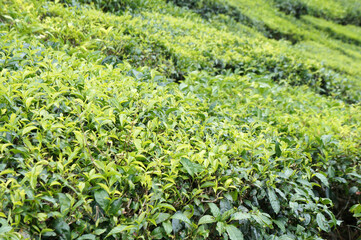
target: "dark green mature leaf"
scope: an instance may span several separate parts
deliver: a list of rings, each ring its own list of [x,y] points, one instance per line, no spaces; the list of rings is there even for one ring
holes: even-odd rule
[[[77,239],[80,240],[95,240],[96,238],[97,237],[93,234],[86,234],[81,236]]]
[[[5,219],[0,218],[0,223],[1,225],[0,230],[0,234],[6,233],[11,231],[12,229],[11,225],[10,227],[9,225]]]
[[[329,187],[329,184],[327,178],[321,173],[315,173],[314,175],[327,187]]]
[[[198,225],[210,223],[216,222],[216,221],[214,217],[209,215],[206,215],[204,216],[199,219]]]
[[[328,232],[329,230],[329,226],[328,222],[325,217],[322,213],[317,213],[316,218],[317,223],[321,230],[326,231],[324,232]]]
[[[189,159],[185,158],[182,157],[180,162],[182,163],[184,169],[185,169],[193,178],[194,174],[201,172],[203,169],[204,168],[200,165],[196,163],[191,162]]]
[[[122,199],[120,198],[117,199],[113,202],[112,203],[109,210],[109,213],[114,215],[117,214],[120,209],[122,203]],[[104,203],[105,205],[107,204],[105,203]]]
[[[168,219],[170,218],[168,217],[172,216],[168,213],[160,213],[156,219],[156,223],[158,224],[163,222]]]
[[[219,218],[221,215],[220,210],[217,205],[213,203],[209,203],[208,205],[209,205],[212,215],[216,218]]]
[[[58,219],[56,219],[54,224],[54,228],[57,233],[65,239],[67,240],[71,240],[71,234],[69,225],[63,220],[65,219],[60,218]]]
[[[154,229],[151,234],[153,240],[154,239],[163,239],[164,237],[163,233],[164,233],[163,229],[160,227],[158,227]]]
[[[232,225],[227,225],[226,228],[226,230],[230,239],[233,240],[243,240],[244,238],[242,233],[239,229]]]
[[[251,217],[252,216],[248,213],[238,212],[233,214],[231,219],[234,220],[241,220],[250,219]]]
[[[276,194],[274,190],[270,188],[266,189],[268,190],[268,194],[270,203],[272,207],[272,208],[277,215],[280,211],[280,203]]]
[[[94,196],[96,201],[103,210],[106,210],[108,208],[110,200],[109,202],[109,195],[105,190],[101,189],[99,190],[97,190],[94,194]]]
[[[176,211],[176,209],[171,205],[167,203],[161,203],[157,205],[159,208],[162,208],[174,211]]]
[[[279,240],[293,240],[294,238],[287,235],[283,235],[279,237]]]
[[[192,223],[189,219],[189,218],[184,215],[183,213],[178,212],[176,213],[170,218],[175,219],[176,219],[184,222],[190,225],[192,225]]]
[[[114,234],[116,234],[129,230],[134,228],[134,226],[132,225],[120,225],[115,227],[107,234],[106,238],[107,237],[108,237]]]
[[[168,221],[162,222],[162,225],[164,229],[167,234],[171,234],[171,233],[173,229],[173,227],[169,220]]]
[[[277,140],[276,142],[275,147],[275,153],[277,157],[280,157],[282,154],[282,150],[280,148],[280,144]]]
[[[171,226],[174,233],[178,233],[182,228],[183,227],[181,221],[179,219],[175,218],[173,218],[172,221]],[[169,228],[169,226],[166,227]]]

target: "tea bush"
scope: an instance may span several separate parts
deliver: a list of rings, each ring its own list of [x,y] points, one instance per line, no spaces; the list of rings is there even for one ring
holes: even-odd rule
[[[269,53],[273,54],[281,47],[283,56],[282,61],[286,61],[280,69],[285,69],[284,65],[292,66],[296,68],[302,67],[302,70],[291,69],[292,73],[299,72],[306,72],[311,77],[310,81],[305,81],[306,77],[302,76],[303,80],[301,84],[305,84],[312,85],[315,80],[314,77],[321,75],[318,73],[315,74],[314,69],[319,72],[324,67],[311,64],[303,65],[307,61],[303,60],[301,64],[290,64],[290,60],[293,62],[299,62],[293,59],[307,58],[308,60],[315,59],[318,63],[321,62],[330,69],[332,69],[339,73],[346,73],[350,76],[345,76],[339,77],[345,81],[349,83],[357,84],[360,72],[358,66],[360,59],[357,53],[360,50],[357,45],[350,45],[349,42],[355,42],[355,35],[351,38],[350,30],[357,31],[357,28],[338,26],[343,29],[344,33],[348,32],[347,36],[340,37],[336,29],[322,28],[320,32],[320,26],[314,25],[310,25],[306,20],[307,18],[298,19],[287,16],[270,5],[269,2],[262,0],[254,1],[238,1],[218,2],[218,4],[226,4],[230,5],[234,8],[249,20],[243,21],[228,15],[224,19],[231,32],[240,37],[244,40],[246,34],[252,36],[246,38],[248,42],[255,42],[254,39],[261,39],[263,38],[244,28],[244,24],[260,31],[268,38],[274,38],[278,40],[290,40],[293,44],[293,46],[286,45],[281,41],[275,43],[271,41],[266,42],[272,44],[273,49]],[[305,43],[319,46],[311,50],[323,49],[322,54],[307,54],[310,50],[305,47]],[[213,27],[224,14],[216,15],[209,19]],[[268,66],[271,71],[275,68],[275,64],[256,64],[259,66]],[[262,57],[255,57],[256,61],[263,59],[268,55],[269,51],[262,53]],[[236,68],[239,66],[236,62],[225,67]],[[322,74],[322,78],[329,78],[324,75],[333,76],[336,74]],[[198,5],[193,6],[198,11],[202,5]],[[337,86],[347,86],[344,84],[336,83]],[[299,82],[292,76],[292,82]],[[335,38],[329,38],[330,32]],[[283,70],[283,77],[288,76]],[[184,5],[189,1],[181,1]],[[329,92],[324,89],[319,92]],[[254,11],[251,9],[259,9],[259,11]],[[331,23],[324,21],[329,26]],[[267,30],[260,26],[266,26]],[[291,53],[285,56],[285,52]],[[239,36],[240,31],[243,35]],[[291,40],[288,36],[292,36]],[[336,59],[344,59],[341,61]],[[340,79],[334,81],[339,82]]]
[[[356,41],[345,43],[346,39],[359,39],[357,31],[352,34],[348,26],[331,25],[336,35],[324,36],[314,29],[331,23],[310,17],[294,18],[284,15],[270,5],[254,15],[254,22],[269,21],[279,15],[280,31],[284,31],[286,22],[303,27],[299,35],[314,34],[295,43],[267,38],[251,25],[245,26],[242,19],[230,18],[229,9],[248,15],[255,3],[231,1],[219,2],[233,7],[217,7],[216,1],[203,1],[196,3],[209,13],[206,18],[188,1],[189,5],[180,7],[181,2],[151,1],[139,5],[134,2],[118,1],[119,6],[105,7],[111,1],[71,3],[28,0],[6,0],[0,9],[0,237],[6,239],[230,239],[324,239],[336,234],[345,234],[346,226],[351,225],[356,230],[360,220],[360,200],[361,178],[360,174],[361,118],[359,70],[353,68],[361,61]],[[306,21],[313,21],[314,26],[304,27]],[[360,232],[347,232],[354,237]]]
[[[285,13],[294,15],[299,18],[302,15],[310,15],[323,18],[327,20],[331,20],[335,22],[343,25],[350,24],[361,26],[361,3],[357,0],[298,0],[274,0],[275,6]]]

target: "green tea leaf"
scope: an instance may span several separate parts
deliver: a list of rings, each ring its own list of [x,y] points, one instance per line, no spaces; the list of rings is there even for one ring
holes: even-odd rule
[[[12,229],[12,227],[7,225],[4,225],[0,227],[0,234],[6,233],[11,231]]]
[[[96,238],[97,237],[93,234],[84,234],[86,235],[82,235],[82,236],[77,239],[79,240],[95,240]]]
[[[99,235],[103,234],[106,230],[107,229],[96,229],[94,232],[95,235]]]
[[[167,234],[170,234],[172,231],[173,230],[172,225],[169,220],[168,221],[162,222],[162,225]]]
[[[268,194],[271,206],[272,206],[272,208],[277,215],[280,211],[280,203],[276,194],[273,189],[269,188],[266,190],[268,190]]]
[[[159,213],[158,217],[156,219],[156,223],[158,224],[163,222],[168,219],[170,218],[168,217],[172,216],[168,213]]]
[[[282,155],[282,150],[280,148],[280,144],[277,140],[275,146],[275,148],[276,156],[279,157]]]
[[[329,230],[329,226],[327,221],[325,217],[322,213],[317,213],[316,218],[317,223],[321,230],[326,231],[324,232],[328,232]]]
[[[108,236],[107,234],[106,238],[114,234],[117,234],[131,229],[135,227],[132,225],[120,225],[115,227],[108,233]]]
[[[139,139],[135,139],[134,141],[134,145],[135,145],[138,151],[142,149],[141,140]]]
[[[234,220],[241,220],[250,219],[251,217],[251,215],[249,213],[237,212],[233,214],[231,219]]]
[[[239,229],[232,225],[227,225],[226,228],[226,230],[230,239],[233,240],[243,240],[244,238],[242,233]]]
[[[321,173],[315,173],[314,175],[327,187],[329,187],[329,184],[327,178]]]
[[[157,205],[157,207],[162,208],[168,209],[174,211],[176,211],[176,209],[171,205],[167,203],[161,203]]]
[[[24,135],[32,131],[33,130],[38,128],[34,126],[30,126],[25,128],[24,128],[22,132],[22,135]]]
[[[71,240],[71,236],[70,229],[69,225],[61,218],[55,221],[54,227],[56,232],[62,236],[67,240]]]
[[[283,235],[279,237],[279,240],[293,240],[295,239],[287,235]]]
[[[181,162],[185,170],[186,170],[193,178],[194,174],[201,172],[203,169],[204,168],[200,165],[196,163],[191,162],[189,159],[185,158],[181,158],[181,159],[180,163]]]
[[[208,203],[209,206],[213,216],[216,218],[219,218],[221,215],[220,210],[217,206],[216,204],[212,203]]]
[[[198,225],[210,223],[216,222],[215,218],[214,217],[209,215],[204,215],[206,216],[201,217],[198,223]]]
[[[95,199],[96,201],[103,210],[106,210],[108,208],[110,200],[109,201],[109,196],[107,192],[105,190],[101,189],[102,190],[97,190],[94,194]]]
[[[175,219],[176,219],[184,222],[190,225],[192,225],[192,222],[188,219],[190,218],[186,217],[183,213],[177,212],[179,213],[176,213],[170,218]]]

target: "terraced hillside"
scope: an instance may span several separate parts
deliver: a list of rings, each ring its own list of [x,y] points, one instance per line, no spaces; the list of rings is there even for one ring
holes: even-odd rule
[[[361,2],[357,0],[122,0],[0,0],[0,239],[228,239],[232,240],[245,239],[358,239],[361,234]]]

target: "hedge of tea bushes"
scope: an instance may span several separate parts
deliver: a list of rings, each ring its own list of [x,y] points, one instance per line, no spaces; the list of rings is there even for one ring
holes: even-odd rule
[[[303,16],[302,19],[303,19],[319,28],[319,29],[324,30],[328,33],[333,37],[337,39],[339,39],[348,43],[360,46],[361,45],[360,32],[360,28],[350,25],[344,26],[336,24],[320,18],[316,18],[311,16]]]
[[[177,238],[200,239],[210,238],[239,239],[321,239],[338,226],[344,227],[350,207],[356,217],[360,212],[358,191],[361,187],[360,164],[360,105],[336,99],[346,96],[358,96],[356,85],[346,86],[355,90],[354,95],[319,95],[313,86],[293,86],[291,81],[302,80],[309,74],[304,69],[312,68],[323,77],[324,84],[343,78],[305,58],[291,58],[297,49],[290,53],[284,51],[294,49],[285,44],[261,39],[242,38],[232,32],[216,30],[195,15],[189,16],[196,24],[184,17],[144,12],[139,15],[124,14],[116,16],[86,7],[68,8],[56,2],[17,0],[6,2],[1,10],[0,37],[0,112],[0,237],[4,239],[172,239]],[[165,67],[185,71],[182,81],[166,71]],[[219,60],[218,65],[225,65],[222,71],[211,61]],[[240,66],[226,68],[235,61]],[[281,86],[275,82],[286,80]],[[243,69],[239,59],[246,65]]]
[[[278,81],[285,80],[296,85],[303,84],[314,86],[315,90],[324,94],[332,95],[350,101],[357,101],[358,94],[353,92],[355,88],[349,88],[349,85],[359,84],[352,77],[344,76],[328,80],[329,84],[334,85],[329,87],[322,83],[327,75],[336,76],[332,74],[322,74],[323,65],[304,57],[302,52],[298,52],[285,44],[271,41],[261,38],[251,38],[247,35],[241,37],[227,32],[220,32],[198,18],[193,18],[189,20],[167,14],[149,13],[145,12],[140,16],[133,16],[129,15],[115,16],[107,14],[99,15],[94,13],[94,10],[84,10],[85,15],[75,14],[71,10],[63,8],[59,5],[54,5],[48,12],[42,13],[42,21],[46,23],[43,27],[53,35],[52,41],[61,41],[74,45],[78,45],[77,41],[87,39],[87,48],[96,45],[98,49],[102,49],[110,57],[105,60],[116,63],[126,59],[139,66],[150,65],[157,66],[162,72],[178,81],[183,79],[186,74],[194,70],[204,70],[220,72],[238,68],[246,72],[267,72],[277,76],[273,77]],[[102,21],[109,28],[100,30],[90,26],[93,21]],[[69,26],[65,26],[61,23],[65,17],[74,20]],[[191,37],[186,37],[180,34],[180,30]],[[50,23],[57,27],[47,29]],[[282,73],[279,74],[278,68],[283,68]],[[349,91],[348,96],[344,96],[346,91]],[[347,84],[340,84],[346,80]],[[265,66],[260,69],[256,66]],[[79,36],[80,40],[73,37]],[[303,58],[302,62],[297,60]],[[226,46],[233,46],[232,49]],[[119,22],[123,23],[120,27]],[[55,15],[50,17],[46,15]]]
[[[261,0],[255,1],[201,1],[196,4],[191,1],[170,1],[186,9],[191,8],[201,16],[207,15],[208,20],[215,26],[220,21],[234,34],[243,37],[246,35],[253,39],[263,39],[259,35],[248,34],[241,30],[239,26],[243,24],[250,26],[259,31],[269,38],[273,38],[283,40],[290,40],[294,45],[283,44],[285,42],[276,42],[267,40],[268,43],[272,42],[272,45],[276,48],[282,48],[282,52],[288,52],[297,59],[303,58],[303,62],[310,59],[322,62],[323,66],[316,66],[320,70],[324,66],[339,73],[344,73],[349,76],[342,76],[343,79],[350,78],[350,81],[355,83],[359,82],[359,69],[360,59],[357,52],[361,49],[356,45],[348,44],[352,39],[348,29],[356,30],[358,27],[344,27],[324,21],[327,24],[343,29],[347,32],[349,37],[344,36],[340,38],[335,27],[334,30],[326,29],[320,32],[320,27],[311,25],[306,21],[307,16],[301,19],[297,19],[291,16],[287,16],[273,7],[269,2]],[[328,56],[315,54],[308,54],[307,50],[303,47],[305,43],[309,43],[320,46]],[[216,9],[232,9],[232,11],[213,12],[209,10],[210,4],[219,7]],[[244,17],[239,17],[234,13],[234,9]],[[337,83],[334,85],[343,86],[345,85]],[[251,9],[261,9],[255,12]],[[212,19],[208,15],[213,15]],[[333,59],[343,59],[338,61]],[[258,56],[257,59],[262,59]],[[296,72],[294,68],[292,71]]]
[[[280,0],[274,0],[275,6],[285,13],[293,15],[299,17],[302,15],[310,15],[323,18],[327,20],[331,20],[337,23],[342,25],[351,24],[359,26],[361,25],[361,3],[357,0],[333,0],[329,1],[325,0],[288,0],[284,1]]]
[[[260,79],[254,76],[242,78],[235,75],[213,77],[205,73],[194,73],[181,85],[171,84],[163,86],[162,77],[146,69],[136,70],[127,65],[105,68],[94,61],[81,59],[64,54],[60,56],[48,49],[34,47],[37,41],[31,41],[27,47],[43,54],[34,54],[32,67],[34,75],[8,67],[3,69],[2,102],[4,142],[2,159],[3,193],[2,209],[7,209],[3,214],[12,225],[15,232],[36,237],[58,236],[67,239],[101,239],[107,236],[130,238],[141,236],[159,239],[175,234],[196,238],[213,237],[215,232],[241,237],[240,230],[251,239],[257,236],[287,238],[315,236],[318,227],[326,231],[337,222],[328,207],[333,203],[328,199],[316,195],[312,190],[318,186],[328,187],[333,177],[326,178],[329,169],[338,177],[353,173],[352,168],[340,174],[337,163],[327,164],[330,158],[337,157],[338,152],[349,152],[348,158],[357,157],[359,129],[353,127],[359,116],[359,109],[351,108],[340,102],[322,98],[306,89],[293,89],[276,86],[270,79]],[[297,127],[300,118],[313,127]],[[325,107],[321,114],[329,120],[327,125],[316,113]],[[295,227],[285,222],[294,221]],[[345,125],[340,133],[340,125]],[[342,144],[334,144],[342,139]]]

